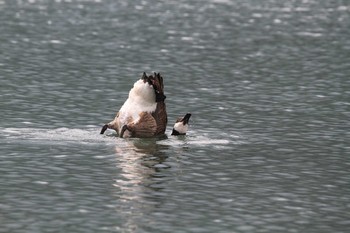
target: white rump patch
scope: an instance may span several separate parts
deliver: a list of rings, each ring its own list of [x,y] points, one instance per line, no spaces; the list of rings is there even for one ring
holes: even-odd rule
[[[135,124],[139,120],[139,116],[141,112],[146,112],[150,113],[155,111],[157,104],[155,100],[156,97],[153,86],[152,86],[140,79],[134,83],[134,87],[130,90],[128,98],[123,105],[120,110],[118,119],[121,126],[127,124],[130,117]]]

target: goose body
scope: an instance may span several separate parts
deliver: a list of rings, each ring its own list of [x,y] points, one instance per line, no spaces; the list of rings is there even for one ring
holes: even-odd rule
[[[120,137],[151,137],[164,134],[167,122],[167,117],[166,106],[164,102],[166,96],[164,95],[163,78],[158,74],[154,73],[154,76],[148,76],[144,73],[141,79],[135,82],[132,89],[130,90],[128,98],[122,106],[113,121],[103,126],[101,133],[102,135],[107,128],[114,129]]]

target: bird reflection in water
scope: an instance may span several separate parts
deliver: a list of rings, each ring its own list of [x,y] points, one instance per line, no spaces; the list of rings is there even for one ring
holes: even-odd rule
[[[169,168],[169,166],[163,164],[168,156],[165,153],[168,147],[167,145],[160,145],[156,142],[160,139],[151,138],[149,139],[130,139],[126,141],[127,145],[126,147],[116,146],[116,153],[117,165],[121,170],[121,179],[117,179],[115,186],[120,188],[127,189],[131,186],[140,184],[144,187],[150,187],[152,182],[150,181],[154,177],[158,177],[157,172],[162,168]],[[131,196],[126,197],[131,199]]]
[[[169,145],[163,145],[156,143],[164,138],[152,138],[146,139],[132,138],[134,139],[123,140],[124,146],[118,145],[115,150],[116,154],[116,165],[119,171],[113,185],[117,189],[113,190],[116,192],[118,204],[117,211],[123,211],[125,217],[123,225],[123,229],[127,228],[132,232],[134,228],[137,232],[137,227],[143,220],[143,215],[152,213],[165,201],[166,195],[163,191],[166,187],[170,178],[170,172],[166,172],[165,169],[172,168],[165,162],[168,157],[166,154],[169,149]]]

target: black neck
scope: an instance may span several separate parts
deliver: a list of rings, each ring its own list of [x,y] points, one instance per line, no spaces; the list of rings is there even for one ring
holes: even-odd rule
[[[171,136],[172,135],[186,135],[186,133],[182,133],[182,134],[177,131],[178,130],[173,129],[172,132]]]

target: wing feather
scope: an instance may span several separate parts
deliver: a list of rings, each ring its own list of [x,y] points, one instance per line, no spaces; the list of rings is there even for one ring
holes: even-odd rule
[[[157,125],[155,119],[151,114],[146,112],[142,112],[141,114],[140,112],[140,118],[138,122],[127,125],[129,131],[131,131],[132,136],[137,137],[151,137],[155,135],[157,130]]]

